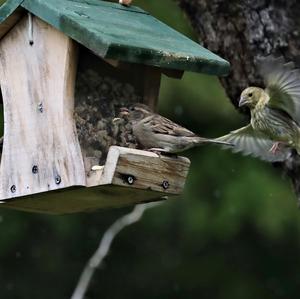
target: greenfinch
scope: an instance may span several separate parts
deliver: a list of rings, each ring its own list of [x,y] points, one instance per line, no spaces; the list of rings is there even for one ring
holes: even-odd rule
[[[246,106],[250,109],[251,119],[249,124],[222,137],[217,139],[221,141],[226,141],[234,144],[233,152],[241,152],[246,155],[252,155],[261,159],[272,162],[283,161],[289,158],[293,149],[300,155],[300,70],[294,68],[294,64],[290,62],[285,64],[283,58],[266,57],[259,66],[260,73],[264,80],[266,88],[264,89],[257,87],[247,87],[241,94],[239,102],[240,107]]]
[[[126,116],[131,124],[133,134],[141,146],[145,149],[153,151],[168,153],[176,153],[184,151],[193,147],[201,145],[206,143],[219,144],[230,146],[230,142],[206,138],[198,136],[194,133],[187,129],[160,115],[152,112],[149,107],[140,103],[138,103],[131,106],[129,109],[125,107],[121,108],[120,116]]]

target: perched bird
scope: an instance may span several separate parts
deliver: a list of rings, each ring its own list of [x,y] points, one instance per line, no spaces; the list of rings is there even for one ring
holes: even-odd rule
[[[221,144],[230,146],[230,142],[221,141],[200,137],[196,135],[192,132],[185,128],[158,114],[152,112],[148,106],[139,103],[127,108],[121,108],[120,116],[127,116],[132,125],[133,134],[137,140],[142,146],[145,149],[159,152],[172,153],[176,153],[207,143]]]
[[[121,4],[125,6],[130,6],[132,2],[132,0],[119,0],[119,4]]]
[[[266,88],[264,89],[257,87],[247,87],[241,94],[239,102],[240,107],[245,106],[250,109],[251,119],[250,124],[232,132],[225,136],[218,138],[218,140],[230,142],[234,144],[233,151],[255,156],[267,161],[273,162],[286,160],[291,154],[293,148],[300,155],[300,70],[294,68],[294,64],[290,62],[285,64],[283,58],[268,57],[260,64],[260,72],[265,82]]]

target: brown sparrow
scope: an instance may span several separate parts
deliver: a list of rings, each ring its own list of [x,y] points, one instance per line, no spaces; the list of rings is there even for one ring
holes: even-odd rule
[[[119,0],[119,4],[126,6],[130,6],[132,2],[132,0]]]
[[[196,135],[192,132],[185,128],[158,114],[152,112],[148,106],[139,103],[127,108],[120,108],[120,117],[128,117],[128,118],[132,125],[133,134],[139,143],[146,149],[153,151],[172,153],[177,153],[205,143],[212,143],[226,145],[232,145],[231,143],[200,137]]]

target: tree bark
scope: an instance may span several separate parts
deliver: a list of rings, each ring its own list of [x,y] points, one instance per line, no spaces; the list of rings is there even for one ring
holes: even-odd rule
[[[229,75],[220,79],[223,86],[232,103],[237,107],[238,99],[241,92],[246,87],[251,85],[263,87],[263,82],[261,77],[259,76],[257,68],[260,58],[271,54],[275,56],[284,56],[287,61],[294,61],[299,68],[300,64],[300,1],[294,0],[287,1],[283,0],[235,0],[231,1],[221,0],[177,0],[180,6],[189,18],[199,38],[200,43],[209,49],[227,60],[231,63],[231,71]],[[283,163],[277,163],[290,178],[293,184],[298,200],[300,200],[300,158],[296,153],[291,158]]]

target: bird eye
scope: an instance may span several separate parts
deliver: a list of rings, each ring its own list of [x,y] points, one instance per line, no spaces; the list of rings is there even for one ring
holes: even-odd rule
[[[133,106],[132,105],[129,109],[130,111],[134,111],[135,110]]]
[[[254,94],[250,93],[248,95],[249,97],[253,97],[251,96]]]

